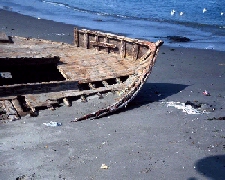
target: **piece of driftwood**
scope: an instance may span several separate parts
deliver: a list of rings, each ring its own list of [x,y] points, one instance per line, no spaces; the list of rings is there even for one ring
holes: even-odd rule
[[[20,37],[13,37],[13,43],[8,43],[0,44],[1,53],[0,56],[0,101],[2,105],[0,108],[0,116],[3,119],[12,118],[12,112],[8,110],[14,109],[14,120],[23,116],[29,113],[33,116],[37,116],[39,111],[45,109],[49,109],[53,110],[63,105],[73,109],[74,113],[74,119],[72,122],[100,117],[126,106],[138,93],[151,72],[156,59],[159,48],[164,42],[160,41],[154,43],[142,40],[134,39],[103,32],[84,29],[79,30],[75,27],[74,32],[74,45],[46,40]]]

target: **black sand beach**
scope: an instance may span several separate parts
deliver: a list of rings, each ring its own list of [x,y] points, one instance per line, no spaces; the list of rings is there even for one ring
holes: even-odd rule
[[[63,107],[54,111],[45,110],[41,112],[39,116],[34,118],[25,117],[21,120],[0,124],[0,179],[14,179],[18,178],[31,179],[105,179],[180,179],[193,180],[208,179],[221,180],[225,179],[225,119],[225,73],[225,52],[210,50],[191,49],[162,46],[156,64],[150,77],[140,93],[126,109],[106,117],[91,121],[89,120],[73,123],[73,109],[78,107]],[[73,43],[73,30],[74,26],[30,17],[6,11],[0,9],[0,30],[11,36],[21,36],[47,39],[69,43]],[[168,102],[175,102],[188,103],[188,101],[207,105],[205,110],[213,112],[201,114],[188,114],[174,107],[167,107]],[[42,124],[51,121],[56,121],[63,124],[58,127],[47,127]],[[101,164],[106,164],[109,169],[101,169]],[[210,96],[204,96],[203,91],[209,91]]]

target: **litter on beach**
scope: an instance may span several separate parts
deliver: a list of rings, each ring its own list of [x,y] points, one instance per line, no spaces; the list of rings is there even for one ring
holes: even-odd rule
[[[42,123],[45,125],[51,127],[62,126],[62,123],[60,123],[51,121],[48,123]]]
[[[102,164],[101,167],[101,169],[108,169],[108,166],[106,164]]]
[[[210,93],[206,90],[202,93],[206,96],[210,96]]]
[[[176,102],[170,101],[171,102],[167,102],[167,107],[175,107],[177,109],[181,109],[182,111],[187,113],[188,114],[200,114],[200,111],[199,111],[195,109],[190,105],[185,105],[185,103]]]
[[[176,109],[180,109],[184,112],[188,114],[203,114],[207,113],[206,114],[214,111],[216,109],[214,108],[210,105],[204,103],[194,102],[188,101],[185,103],[170,101],[171,102],[165,102],[167,103],[167,107],[175,107]]]

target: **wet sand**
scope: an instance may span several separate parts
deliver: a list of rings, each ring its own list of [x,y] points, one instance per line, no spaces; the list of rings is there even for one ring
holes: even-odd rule
[[[116,179],[183,179],[192,180],[209,179],[222,180],[225,176],[225,120],[213,120],[225,116],[225,52],[182,48],[174,48],[163,45],[160,50],[156,65],[147,82],[140,93],[126,109],[111,115],[92,121],[88,120],[74,123],[69,122],[74,119],[73,107],[62,107],[54,111],[45,110],[41,112],[39,116],[35,118],[26,117],[18,121],[0,124],[0,179],[15,179],[24,175],[24,179]],[[73,26],[46,20],[37,19],[2,10],[0,10],[0,30],[12,36],[16,35],[27,37],[41,38],[70,43],[73,42]],[[174,107],[167,107],[167,102],[179,102],[184,103],[188,101],[208,104],[214,111],[202,114],[188,114]],[[51,121],[56,121],[63,124],[58,127],[48,127],[42,124]],[[101,169],[101,164],[106,164],[109,169]],[[207,90],[211,96],[206,96],[202,93]]]

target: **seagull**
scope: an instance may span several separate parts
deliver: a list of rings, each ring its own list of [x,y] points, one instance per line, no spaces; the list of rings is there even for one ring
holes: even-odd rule
[[[174,15],[176,11],[174,10],[175,9],[171,10],[171,16],[173,16]]]
[[[225,13],[221,12],[221,16],[225,15],[223,14]]]
[[[204,14],[207,10],[205,7],[203,10],[203,12]]]
[[[180,12],[180,16],[181,16],[185,13],[182,12]]]

